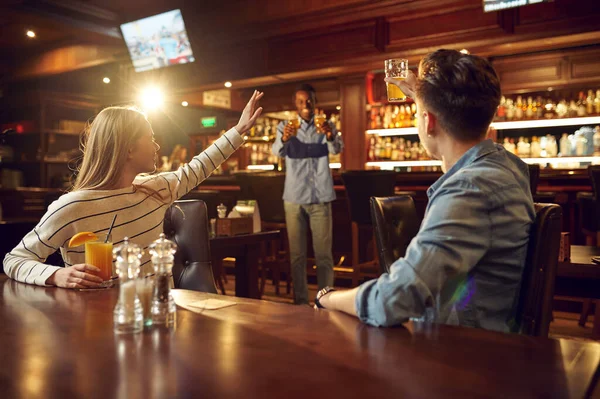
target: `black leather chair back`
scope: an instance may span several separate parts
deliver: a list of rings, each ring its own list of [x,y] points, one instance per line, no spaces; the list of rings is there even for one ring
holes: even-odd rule
[[[344,171],[341,176],[345,187],[348,204],[350,212],[351,221],[363,225],[371,225],[370,197],[390,197],[394,195],[394,190],[397,174],[393,171],[371,170]]]
[[[206,204],[201,200],[179,200],[168,208],[165,214],[163,230],[166,236],[177,244],[178,249],[175,255],[173,270],[173,276],[175,288],[185,289],[213,293],[217,293],[212,269],[210,249],[210,239]]]
[[[421,221],[417,214],[413,199],[409,196],[382,197],[371,197],[370,201],[373,226],[379,258],[381,273],[389,273],[391,264],[398,259],[404,256],[410,241],[417,235]]]
[[[262,172],[264,173],[246,174],[243,179],[249,186],[249,190],[253,198],[257,201],[262,221],[272,223],[285,223],[285,214],[283,202],[283,196],[285,180],[285,173],[281,172]]]
[[[523,334],[532,336],[547,337],[552,316],[552,307],[555,279],[558,262],[558,255],[560,242],[562,217],[562,211],[560,206],[555,204],[545,204],[535,203],[536,217],[534,224],[531,228],[527,258],[522,280],[517,311],[517,322],[515,330]]]

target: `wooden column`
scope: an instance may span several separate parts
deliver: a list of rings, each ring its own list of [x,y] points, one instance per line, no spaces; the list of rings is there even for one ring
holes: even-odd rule
[[[364,74],[343,77],[339,78],[340,88],[341,124],[345,148],[342,157],[343,169],[350,170],[364,169],[366,161],[366,143],[365,132],[367,124],[366,103],[366,73]]]

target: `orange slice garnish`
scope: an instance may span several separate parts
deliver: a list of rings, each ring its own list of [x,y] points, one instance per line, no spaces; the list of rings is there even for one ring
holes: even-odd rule
[[[84,244],[85,242],[94,240],[98,240],[98,236],[92,232],[81,232],[76,234],[70,239],[69,243],[69,247],[76,247]]]

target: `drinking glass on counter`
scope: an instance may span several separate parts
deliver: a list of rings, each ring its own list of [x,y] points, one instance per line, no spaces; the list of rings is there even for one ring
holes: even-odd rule
[[[404,59],[390,59],[384,61],[385,71],[385,76],[388,77],[400,80],[406,79],[408,74],[408,60]],[[406,96],[400,88],[394,84],[386,83],[387,88],[388,102],[403,102],[406,100]]]
[[[111,280],[113,273],[113,245],[111,235],[105,234],[97,234],[97,239],[85,242],[85,263],[95,266],[100,269],[99,276],[105,281]]]

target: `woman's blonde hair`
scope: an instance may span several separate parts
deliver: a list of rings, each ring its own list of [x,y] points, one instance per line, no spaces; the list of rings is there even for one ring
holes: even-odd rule
[[[129,148],[149,129],[149,122],[145,114],[134,107],[107,107],[101,111],[87,127],[82,136],[80,146],[83,156],[72,190],[110,189],[116,186],[128,156]]]

